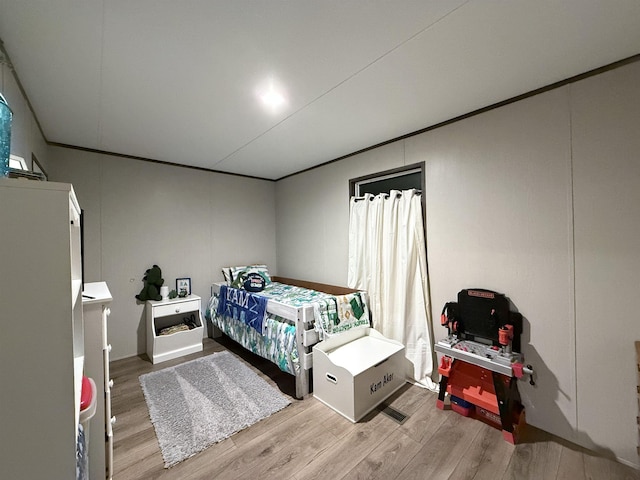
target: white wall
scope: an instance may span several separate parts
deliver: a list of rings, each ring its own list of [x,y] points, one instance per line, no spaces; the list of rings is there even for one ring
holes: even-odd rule
[[[535,388],[524,381],[518,382],[529,423],[572,441],[614,455],[626,463],[640,467],[635,449],[638,444],[634,339],[640,338],[640,323],[635,319],[634,300],[639,285],[640,257],[637,239],[640,234],[640,171],[638,129],[640,122],[640,62],[412,137],[283,180],[276,184],[278,269],[281,275],[344,285],[347,277],[348,179],[422,161],[426,162],[427,244],[434,329],[438,338],[446,336],[438,321],[441,305],[456,298],[457,291],[471,286],[505,292],[524,317],[523,354],[537,371]]]
[[[637,300],[640,289],[640,62],[581,82],[571,87],[575,224],[576,284],[578,429],[581,436],[611,450],[617,455],[638,464],[636,449],[638,442],[638,397],[636,390],[638,375],[634,342],[640,340]]]
[[[536,389],[521,381],[519,386],[528,419],[532,424],[572,440],[576,422],[574,329],[573,325],[571,183],[570,178],[570,138],[567,88],[561,88],[406,140],[407,162],[426,161],[427,246],[434,319],[444,302],[455,300],[457,292],[464,288],[479,287],[506,293],[524,317],[524,332],[522,352],[538,373]],[[446,336],[446,330],[434,324],[434,330],[439,338]]]
[[[403,165],[403,144],[393,143],[361,155],[352,157],[347,161],[337,162],[276,182],[276,197],[277,255],[279,272],[282,276],[312,280],[322,283],[341,285],[346,285],[348,252],[349,179]]]
[[[109,328],[109,340],[113,347],[112,360],[146,352],[144,305],[133,298],[141,291],[143,273],[155,263],[161,267],[165,282],[172,290],[176,277],[191,277],[193,292],[202,297],[204,310],[212,282],[222,280],[221,267],[249,263],[266,263],[275,274],[275,182],[258,180],[51,146],[52,180],[73,183],[81,206],[85,211],[85,281],[106,281],[113,296]]]

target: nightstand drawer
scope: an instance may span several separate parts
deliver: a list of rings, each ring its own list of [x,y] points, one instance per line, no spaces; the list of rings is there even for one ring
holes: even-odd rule
[[[153,317],[156,318],[166,316],[175,315],[183,313],[192,312],[198,311],[200,307],[200,301],[196,299],[183,302],[167,304],[168,305],[153,305]]]

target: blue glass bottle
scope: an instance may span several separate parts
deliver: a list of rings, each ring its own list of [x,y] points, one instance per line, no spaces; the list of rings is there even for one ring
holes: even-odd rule
[[[9,176],[10,139],[11,137],[11,130],[12,112],[2,94],[0,92],[0,178]]]

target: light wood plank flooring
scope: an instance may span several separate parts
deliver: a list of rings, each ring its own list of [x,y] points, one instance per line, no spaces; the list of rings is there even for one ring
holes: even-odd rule
[[[114,479],[215,479],[298,480],[321,479],[335,480],[372,479],[390,480],[419,479],[512,479],[525,480],[556,479],[560,480],[591,479],[640,479],[640,472],[571,444],[530,426],[526,428],[522,442],[515,446],[504,441],[500,431],[479,421],[463,417],[449,410],[437,410],[435,394],[409,385],[397,392],[390,401],[391,405],[410,417],[401,425],[376,410],[359,423],[353,424],[312,397],[301,401],[294,399],[295,386],[292,377],[279,371],[274,365],[245,351],[228,338],[218,341],[204,339],[204,352],[155,365],[144,358],[135,357],[112,362],[110,371],[115,382],[112,392],[113,413],[117,418],[114,430]],[[246,361],[258,373],[292,399],[292,405],[253,426],[169,469],[165,468],[138,379],[139,375],[223,350],[231,350]]]

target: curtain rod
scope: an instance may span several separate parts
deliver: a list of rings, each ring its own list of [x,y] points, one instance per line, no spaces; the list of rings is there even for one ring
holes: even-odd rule
[[[364,200],[368,197],[364,196],[359,196],[361,197],[352,197],[354,201],[357,201]],[[389,193],[379,193],[381,194],[373,195],[368,198],[372,199],[379,195],[384,195],[382,196],[389,197]],[[421,195],[423,191],[416,189],[409,189],[409,190],[413,190],[417,195]],[[397,191],[396,198],[400,196],[401,196],[403,191]]]

